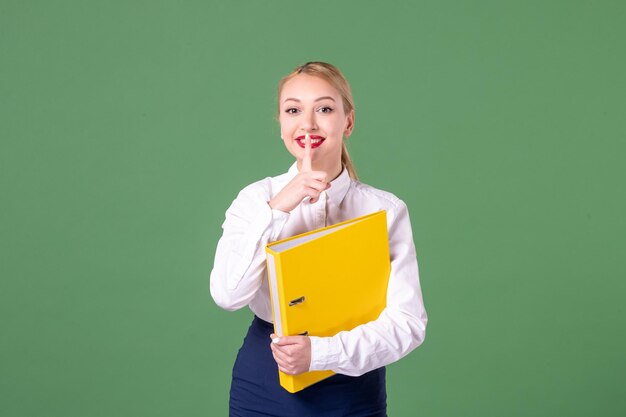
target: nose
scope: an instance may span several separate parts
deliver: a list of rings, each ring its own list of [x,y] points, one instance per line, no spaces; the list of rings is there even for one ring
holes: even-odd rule
[[[302,120],[301,128],[304,132],[308,132],[312,131],[317,130],[316,116],[314,111],[309,111],[304,114]]]

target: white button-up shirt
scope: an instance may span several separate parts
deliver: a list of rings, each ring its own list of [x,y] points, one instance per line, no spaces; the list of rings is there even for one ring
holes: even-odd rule
[[[427,318],[420,286],[416,256],[408,210],[404,202],[392,194],[351,179],[346,168],[332,183],[329,189],[321,193],[319,200],[312,204],[306,199],[289,213],[271,208],[268,203],[286,184],[299,173],[295,162],[287,173],[274,177],[269,177],[249,185],[242,190],[226,212],[222,236],[217,245],[214,264],[210,277],[210,289],[212,297],[219,306],[227,310],[237,310],[247,305],[261,319],[272,323],[272,317],[266,266],[265,245],[271,242],[382,210],[386,209],[391,266],[387,295],[387,304],[378,319],[331,337],[311,337],[311,359],[310,370],[329,370],[346,375],[357,376],[400,359],[424,341]]]

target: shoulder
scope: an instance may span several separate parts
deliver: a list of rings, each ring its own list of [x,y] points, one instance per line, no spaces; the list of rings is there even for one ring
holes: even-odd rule
[[[367,212],[372,212],[376,210],[385,210],[387,213],[387,219],[390,227],[398,222],[408,220],[408,208],[404,201],[393,193],[369,185],[356,180],[352,180],[350,188],[353,204],[357,204],[362,207],[367,207]]]
[[[387,208],[392,209],[397,209],[402,207],[406,207],[405,202],[391,192],[383,190],[361,182],[357,180],[352,180],[351,185],[351,189],[356,198],[367,200],[374,201]]]

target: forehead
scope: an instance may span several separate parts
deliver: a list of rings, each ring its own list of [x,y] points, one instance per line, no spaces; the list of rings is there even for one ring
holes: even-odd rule
[[[326,96],[330,96],[339,102],[340,94],[332,85],[322,78],[305,74],[299,74],[288,81],[284,84],[281,93],[281,102],[286,99],[291,98],[302,100],[314,100],[319,97]]]

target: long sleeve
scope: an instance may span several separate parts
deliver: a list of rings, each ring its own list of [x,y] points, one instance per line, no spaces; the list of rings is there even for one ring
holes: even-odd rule
[[[270,198],[270,191],[260,183],[255,183],[243,189],[227,210],[223,227],[223,234],[217,245],[214,263],[210,276],[210,292],[217,305],[227,310],[237,310],[247,305],[252,299],[262,284],[265,268],[265,244],[276,239],[290,214],[281,211],[272,209],[267,202]]]
[[[350,331],[343,331],[332,337],[319,337],[311,336],[312,356],[310,370],[331,370],[337,373],[353,376],[358,376],[372,370],[399,360],[422,343],[425,337],[427,316],[423,303],[416,256],[408,210],[406,206],[401,200],[397,200],[393,212],[388,211],[390,256],[391,260],[391,271],[389,279],[387,297],[387,306],[376,320],[356,327]]]

